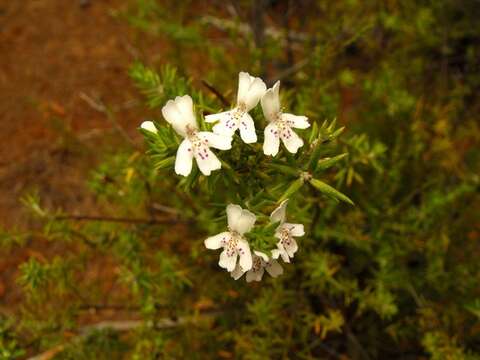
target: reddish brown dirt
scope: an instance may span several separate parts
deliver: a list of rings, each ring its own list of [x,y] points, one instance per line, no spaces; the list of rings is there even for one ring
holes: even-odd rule
[[[90,172],[102,157],[102,148],[129,146],[104,113],[95,108],[88,99],[97,100],[115,109],[118,122],[138,146],[142,147],[142,140],[136,129],[145,113],[138,94],[127,75],[128,68],[136,57],[150,49],[159,50],[158,42],[149,44],[145,36],[138,36],[131,27],[111,15],[113,10],[117,10],[127,2],[120,0],[90,0],[88,6],[82,6],[81,0],[24,0],[20,1],[0,0],[0,228],[29,228],[33,224],[19,200],[26,193],[36,189],[41,196],[43,205],[50,208],[60,207],[71,213],[99,213],[94,198],[87,190],[85,184]],[[21,294],[15,282],[18,265],[30,257],[49,258],[64,251],[61,245],[48,243],[38,239],[31,239],[28,248],[0,255],[0,310],[11,309],[20,300]],[[112,286],[115,264],[99,257],[92,265],[89,275],[107,287]]]
[[[84,190],[85,181],[92,166],[99,157],[97,147],[107,136],[121,138],[104,114],[96,110],[84,100],[86,95],[118,109],[118,122],[141,145],[141,140],[135,130],[142,116],[140,105],[135,106],[137,94],[126,73],[137,52],[133,30],[124,23],[110,15],[113,10],[118,10],[125,2],[121,0],[91,0],[89,6],[82,6],[81,0],[33,0],[15,1],[1,0],[0,5],[0,213],[0,225],[7,227],[25,224],[27,220],[18,200],[26,192],[36,188],[48,206],[61,206],[73,211],[80,211],[91,208],[92,202]]]

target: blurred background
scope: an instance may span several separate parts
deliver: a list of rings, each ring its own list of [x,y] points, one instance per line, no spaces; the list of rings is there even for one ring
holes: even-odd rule
[[[364,259],[359,264],[343,263],[352,281],[326,295],[348,307],[357,300],[349,291],[358,285],[361,290],[371,276],[383,286],[365,287],[363,308],[377,314],[360,317],[360,327],[350,324],[347,330],[327,316],[320,321],[315,304],[308,322],[313,335],[297,335],[303,340],[289,340],[280,353],[268,353],[276,340],[250,344],[234,334],[217,347],[191,357],[166,341],[146,349],[172,347],[154,358],[269,358],[302,358],[415,359],[419,358],[458,359],[480,357],[480,299],[478,258],[480,241],[479,167],[480,159],[480,2],[476,0],[346,0],[338,1],[304,0],[213,1],[165,0],[2,0],[0,4],[0,262],[1,359],[22,358],[53,348],[57,350],[43,358],[101,358],[113,350],[88,355],[85,349],[64,354],[55,346],[73,325],[62,318],[60,327],[34,327],[38,319],[28,302],[21,265],[33,258],[44,264],[54,256],[64,256],[69,246],[40,234],[43,222],[31,215],[37,197],[45,209],[60,209],[72,217],[137,216],[135,201],[124,201],[122,212],[102,189],[116,186],[117,177],[123,181],[114,192],[120,198],[127,187],[130,164],[144,152],[143,138],[136,128],[145,119],[160,119],[159,106],[172,95],[165,85],[170,74],[192,79],[190,85],[212,98],[225,98],[227,103],[234,101],[238,71],[243,70],[264,78],[269,87],[278,79],[299,112],[320,120],[334,118],[348,130],[344,148],[353,153],[343,168],[333,175],[331,180],[355,201],[358,207],[334,218],[329,211],[322,223],[326,226],[338,226],[329,233],[316,233],[334,252]],[[115,300],[135,303],[126,287],[112,290],[117,274],[117,265],[102,254],[93,257],[86,277],[96,283],[98,293],[112,293]],[[127,308],[76,307],[76,321],[82,324],[105,319],[138,319]],[[429,290],[420,295],[409,285],[400,290],[394,285],[402,282],[388,265],[398,261],[411,279],[420,276],[415,288]],[[114,349],[115,358],[146,358],[143,347],[119,348]],[[242,323],[250,337],[260,331],[249,319]],[[319,261],[305,260],[304,271],[314,275]],[[144,67],[156,69],[162,81],[148,78]],[[305,287],[315,285],[314,293],[326,291],[315,277]],[[211,308],[204,298],[194,300],[198,309]],[[234,284],[229,284],[232,298],[238,299]],[[18,319],[22,319],[22,329],[14,328]],[[327,270],[320,276],[335,276]],[[180,225],[178,233],[188,232]]]

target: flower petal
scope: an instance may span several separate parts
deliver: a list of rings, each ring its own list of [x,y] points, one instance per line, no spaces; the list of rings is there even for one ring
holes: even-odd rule
[[[209,123],[213,123],[215,122],[229,119],[231,114],[232,110],[228,110],[230,111],[221,112],[216,114],[212,114],[205,116],[205,122]]]
[[[232,272],[235,268],[235,267],[237,260],[237,253],[234,253],[229,256],[229,253],[225,249],[220,255],[219,262],[219,266],[226,269],[228,272]]]
[[[162,109],[162,113],[166,121],[171,124],[175,131],[179,134],[184,137],[186,136],[186,131],[187,125],[193,129],[197,129],[197,125],[193,111],[193,106],[192,99],[187,95],[181,97],[176,97],[174,101],[170,99]]]
[[[310,127],[310,125],[306,116],[300,116],[286,113],[282,113],[282,120],[284,120],[288,122],[289,126],[294,128],[305,129]]]
[[[271,213],[270,217],[271,223],[280,222],[281,225],[285,222],[286,218],[286,208],[288,203],[288,199],[286,199]]]
[[[284,226],[289,229],[289,230],[292,235],[292,236],[299,237],[303,236],[305,235],[304,226],[303,224],[299,224],[285,223]]]
[[[277,126],[272,123],[268,125],[267,126],[264,131],[264,139],[263,150],[265,155],[270,155],[275,156],[278,154],[280,141],[279,138],[279,130]]]
[[[210,172],[221,168],[221,163],[214,153],[208,148],[209,147],[205,145],[200,147],[194,152],[194,156],[197,162],[199,168],[203,175],[208,176],[212,173]]]
[[[239,240],[237,247],[237,250],[240,257],[239,263],[242,268],[246,271],[250,270],[252,267],[252,256],[248,242],[244,240]]]
[[[202,139],[207,141],[208,145],[209,146],[218,149],[223,150],[227,150],[231,149],[231,145],[232,139],[231,137],[217,134],[210,132],[199,132],[198,134]]]
[[[234,117],[234,110],[222,114],[224,114],[217,124],[216,123],[212,129],[213,132],[217,134],[232,137],[235,132],[238,128],[239,121],[238,119]]]
[[[240,135],[242,139],[245,143],[255,143],[257,140],[257,136],[256,134],[254,122],[251,116],[247,113],[245,113],[242,117],[240,123],[239,122]]]
[[[295,253],[298,249],[298,245],[294,238],[292,237],[289,244],[284,244],[284,246],[285,250],[290,258],[293,258]]]
[[[269,264],[265,267],[266,271],[274,278],[282,274],[283,274],[283,269],[281,265],[275,260],[271,260]]]
[[[235,280],[238,280],[245,272],[237,262],[237,264],[235,268],[232,272],[230,272],[231,277]]]
[[[175,98],[175,102],[179,111],[188,122],[193,128],[197,128],[197,125],[193,108],[193,103],[192,99],[189,95],[185,95],[183,96],[178,96]]]
[[[190,174],[192,167],[192,160],[193,156],[192,145],[189,140],[185,139],[181,143],[177,151],[175,163],[175,173],[179,175],[187,176]]]
[[[240,218],[238,218],[235,224],[232,228],[232,230],[236,231],[240,234],[242,235],[250,231],[253,227],[256,220],[256,216],[251,212],[245,209],[243,209]]]
[[[262,108],[265,118],[269,121],[273,121],[277,115],[280,111],[280,107],[279,90],[280,83],[278,80],[273,87],[267,90],[261,99],[261,104]]]
[[[257,256],[261,258],[266,262],[270,261],[269,260],[269,259],[268,255],[262,252],[258,251],[257,252],[255,249],[254,254]]]
[[[304,143],[302,139],[292,130],[292,129],[288,128],[283,131],[282,131],[280,135],[284,144],[288,151],[292,153],[296,153],[300,147],[302,147]]]
[[[231,237],[230,232],[223,232],[216,235],[207,238],[204,242],[206,248],[209,249],[215,250],[221,248],[221,247],[226,245],[226,244],[230,239]]]
[[[285,263],[290,263],[289,257],[287,253],[280,244],[277,244],[277,249],[272,250],[272,257],[273,259],[277,259],[280,257],[282,258]]]
[[[242,213],[242,209],[241,206],[234,204],[228,204],[226,208],[227,218],[227,222],[229,227],[232,228],[240,217]]]
[[[250,84],[248,91],[245,97],[242,99],[246,106],[246,110],[247,112],[254,108],[258,103],[263,95],[265,94],[266,90],[266,86],[262,79],[257,76]]]
[[[174,101],[170,99],[162,109],[162,114],[166,121],[171,124],[175,131],[184,137],[186,136],[186,129],[185,125],[188,123],[182,118],[182,114],[179,111]]]
[[[247,282],[256,281],[261,281],[265,270],[264,269],[262,266],[261,268],[256,271],[251,270],[247,272],[246,276],[246,280]]]
[[[254,224],[256,220],[256,216],[254,214],[247,210],[242,209],[239,205],[229,204],[226,209],[228,222],[228,225],[230,229],[237,232],[242,235],[246,232],[250,231]]]
[[[245,99],[247,95],[251,82],[253,81],[251,76],[246,72],[240,72],[239,75],[239,82],[237,96],[237,103],[244,102],[245,104]]]
[[[157,133],[158,132],[153,122],[151,121],[143,121],[140,127],[145,130],[155,133]]]

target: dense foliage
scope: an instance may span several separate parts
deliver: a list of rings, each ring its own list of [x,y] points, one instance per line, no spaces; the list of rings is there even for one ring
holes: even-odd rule
[[[25,295],[20,311],[0,325],[0,359],[11,359],[53,348],[57,359],[266,358],[439,359],[480,359],[480,267],[478,263],[480,236],[479,168],[480,160],[479,92],[480,88],[480,5],[475,0],[408,1],[243,1],[202,9],[205,5],[192,2],[138,0],[114,15],[142,31],[169,43],[158,61],[138,59],[129,72],[155,118],[158,134],[141,131],[146,140],[145,150],[113,149],[91,176],[89,185],[108,215],[106,219],[78,219],[57,209],[43,209],[41,196],[29,194],[23,200],[43,225],[42,238],[66,244],[62,254],[31,257],[20,266],[18,281]],[[238,72],[243,70],[263,77],[269,87],[279,78],[282,82],[282,105],[291,113],[308,115],[312,127],[298,132],[306,143],[295,156],[283,150],[273,159],[262,154],[264,120],[260,108],[253,111],[260,142],[245,145],[236,134],[231,151],[218,153],[223,168],[207,177],[195,170],[186,178],[174,174],[173,160],[180,139],[162,118],[160,108],[177,95],[191,94],[201,128],[210,129],[202,117],[234,106]],[[236,280],[218,266],[218,254],[204,248],[204,239],[225,229],[225,205],[233,202],[258,214],[259,227],[248,240],[266,251],[272,244],[268,216],[281,200],[290,198],[287,215],[292,222],[305,224],[305,236],[298,239],[299,249],[291,264],[282,264],[285,274],[275,279],[265,276],[260,284]],[[88,327],[85,312],[99,312],[103,307],[115,310],[116,317],[127,326]],[[3,254],[28,244],[30,234],[8,232],[0,236]],[[108,278],[90,276],[89,268],[100,265],[114,268]]]

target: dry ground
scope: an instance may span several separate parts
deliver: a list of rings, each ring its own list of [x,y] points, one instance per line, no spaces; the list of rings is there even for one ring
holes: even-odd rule
[[[117,117],[121,126],[141,145],[141,140],[135,129],[141,120],[142,110],[127,74],[128,67],[137,54],[138,36],[124,23],[110,15],[113,10],[118,9],[125,2],[121,0],[66,1],[62,0],[24,0],[20,1],[0,0],[0,224],[7,227],[25,224],[26,220],[18,199],[27,191],[37,189],[49,206],[61,206],[76,212],[90,209],[92,202],[84,190],[85,179],[98,156],[97,146],[107,136],[121,137],[104,114],[98,111],[88,103],[88,98],[99,100],[118,110]]]
[[[112,16],[112,11],[120,9],[127,2],[120,0],[0,0],[0,228],[29,227],[34,225],[18,200],[26,193],[36,189],[47,207],[61,207],[72,213],[97,213],[95,200],[84,186],[90,172],[101,158],[101,149],[116,146],[125,146],[125,140],[112,123],[91,101],[101,102],[115,109],[118,123],[138,145],[142,147],[142,140],[136,129],[145,113],[138,94],[128,77],[127,71],[134,58],[162,52],[162,45],[157,41],[140,35],[122,21]],[[62,246],[34,239],[28,249],[0,255],[0,310],[8,309],[18,302],[21,294],[15,283],[18,265],[30,256],[40,256],[62,253]],[[107,264],[104,258],[91,266],[92,277],[103,278],[105,286],[110,286],[115,264]]]

